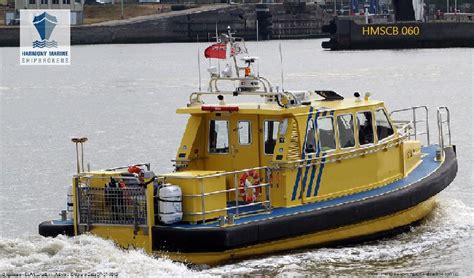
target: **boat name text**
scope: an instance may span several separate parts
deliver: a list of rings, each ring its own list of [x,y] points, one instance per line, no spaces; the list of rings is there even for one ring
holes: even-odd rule
[[[400,36],[398,35],[405,36],[418,36],[420,33],[420,27],[416,26],[401,26],[403,27],[397,26],[362,26],[362,35],[365,36]]]

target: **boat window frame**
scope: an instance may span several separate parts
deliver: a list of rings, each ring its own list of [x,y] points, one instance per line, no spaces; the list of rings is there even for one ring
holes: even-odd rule
[[[392,137],[394,137],[396,132],[393,124],[392,123],[388,113],[387,112],[384,107],[381,107],[374,110],[375,129],[375,133],[377,137],[377,142],[380,143],[380,142],[382,143],[388,139],[389,139]],[[378,138],[377,125],[376,117],[375,116],[377,111],[379,111],[382,110],[387,120],[387,121],[392,129],[393,133],[390,135],[382,139],[380,139]]]
[[[208,126],[207,139],[208,143],[207,146],[208,150],[208,154],[213,155],[226,155],[230,154],[230,150],[231,146],[230,143],[229,124],[229,120],[219,119],[209,119],[208,122]],[[209,133],[211,129],[210,125],[211,121],[222,121],[227,123],[227,138],[228,148],[227,152],[211,152],[210,149],[210,138]],[[216,143],[217,145],[217,142]]]
[[[353,130],[354,146],[350,147],[342,147],[341,141],[340,140],[340,136],[339,123],[336,118],[336,123],[338,136],[337,136],[339,141],[338,142],[340,151],[341,150],[349,150],[357,147],[358,141],[357,142],[356,130],[356,126],[355,119],[356,117],[354,113],[345,113],[341,114],[338,114],[337,117],[345,116],[346,115],[350,115],[352,119],[351,119],[353,126]]]
[[[263,145],[263,151],[264,155],[273,156],[275,152],[274,150],[273,153],[266,153],[265,146],[265,123],[270,121],[274,122],[278,122],[278,124],[276,136],[274,149],[275,151],[275,147],[278,142],[278,136],[280,128],[281,122],[280,120],[274,119],[263,119],[263,126],[262,130],[263,136],[262,135]]]
[[[312,119],[312,118],[307,121],[306,131],[304,141],[304,149],[303,147],[304,152],[306,155],[315,154],[317,153],[319,145],[318,145],[319,143],[317,129],[316,119]],[[308,142],[307,138],[309,133],[308,124],[311,122],[313,126],[313,132],[315,144],[314,148],[314,152],[307,152],[306,149]]]
[[[336,138],[336,131],[334,121],[334,115],[328,115],[326,116],[318,117],[315,119],[316,125],[317,141],[320,154],[321,153],[325,155],[329,153],[337,151],[338,145]],[[333,149],[325,150],[323,151],[321,147],[321,140],[319,131],[319,127],[317,123],[317,121],[321,119],[326,119],[324,118],[329,118],[333,119],[331,121],[333,129],[333,136],[335,148]]]
[[[378,143],[378,137],[377,139],[376,137],[376,131],[374,128],[374,120],[375,118],[374,111],[369,109],[367,110],[363,110],[355,111],[355,116],[357,131],[357,138],[356,136],[357,142],[357,146],[361,147],[364,146],[374,146]],[[359,113],[365,113],[363,112],[367,112],[371,113],[372,116],[371,123],[373,135],[373,142],[362,145],[360,144],[359,135],[359,126],[358,128],[359,122],[357,115]],[[376,138],[377,140],[377,143],[376,142]]]
[[[246,146],[252,145],[253,141],[252,130],[252,121],[250,120],[238,120],[237,123],[237,140],[239,144],[239,145]],[[240,132],[239,123],[241,122],[247,122],[249,125],[248,129],[249,135],[248,133],[249,142],[247,143],[241,143],[240,136]]]

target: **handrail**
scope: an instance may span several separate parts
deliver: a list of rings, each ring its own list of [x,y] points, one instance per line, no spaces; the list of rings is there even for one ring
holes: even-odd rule
[[[377,149],[377,147],[386,148],[389,143],[394,142],[402,141],[408,137],[408,132],[403,130],[410,129],[410,124],[407,124],[397,130],[399,137],[394,137],[379,143],[375,145],[365,146],[367,147],[362,147],[340,153],[333,153],[318,157],[307,158],[296,160],[289,161],[285,162],[270,162],[276,164],[291,164],[307,162],[307,161],[320,160],[324,159],[326,161],[318,164],[322,164],[332,162],[328,158],[339,157],[335,160],[342,160],[364,155],[374,151],[368,151],[372,149]],[[352,156],[346,156],[355,152],[358,155]],[[305,167],[309,165],[305,164],[302,166]],[[368,150],[365,152],[363,151]]]
[[[228,189],[224,190],[220,190],[206,193],[204,193],[204,196],[208,196],[225,193],[233,192],[235,190],[233,189]],[[257,188],[264,187],[270,185],[270,183],[259,183],[261,184],[251,186],[243,187],[238,187],[239,190],[247,188]],[[183,194],[182,197],[200,197],[203,195],[201,194]]]
[[[212,174],[205,175],[199,176],[188,176],[178,177],[176,178],[183,179],[202,179],[207,178],[218,177],[228,175],[237,174],[246,172],[254,170],[262,170],[270,168],[266,166],[261,166],[259,167],[249,168],[240,170],[224,172]]]
[[[209,82],[209,88],[210,92],[220,92],[220,91],[217,86],[217,81],[221,80],[226,81],[236,81],[249,80],[253,80],[257,81],[263,85],[263,89],[266,94],[269,90],[271,93],[271,87],[272,89],[270,82],[266,79],[262,77],[255,76],[249,77],[222,77],[212,76]]]
[[[445,140],[444,136],[448,134],[449,146],[453,145],[452,144],[451,137],[450,116],[450,110],[445,106],[441,106],[437,108],[437,120],[438,132],[439,146],[442,152],[445,146]],[[447,132],[444,131],[444,129],[445,123],[447,128]],[[443,119],[443,115],[445,115],[447,119],[443,120]]]
[[[414,132],[413,134],[415,138],[415,140],[417,139],[417,135],[426,135],[427,145],[430,145],[430,141],[429,120],[429,111],[427,106],[423,105],[421,106],[414,106],[412,107],[395,110],[393,110],[390,114],[390,118],[394,114],[402,112],[410,111],[411,109],[412,113],[412,120]],[[423,120],[417,120],[416,113],[416,111],[422,109],[425,111],[425,119]],[[422,133],[418,133],[418,128],[417,124],[424,122],[425,122],[425,126],[426,132]],[[397,121],[393,119],[391,120],[395,122]]]
[[[113,171],[122,169],[126,169],[131,166],[146,166],[148,172],[149,170],[150,172],[150,163],[140,163],[131,165],[123,166],[122,166],[110,168],[104,169],[104,171]]]
[[[207,92],[194,92],[190,94],[189,98],[189,102],[190,104],[201,103],[197,101],[198,97],[204,95],[230,95],[235,96],[236,92],[234,91],[223,91],[211,92],[205,91]],[[237,92],[238,95],[251,96],[257,96],[264,97],[268,96],[273,97],[278,96],[282,94],[281,92],[268,92],[257,91],[253,92]]]
[[[271,170],[269,167],[265,166],[262,167],[256,167],[245,169],[199,176],[190,176],[178,177],[181,179],[200,179],[200,192],[196,194],[183,194],[182,198],[201,198],[201,211],[197,212],[184,212],[183,215],[202,215],[202,222],[205,223],[207,214],[223,211],[228,211],[235,210],[235,218],[244,214],[255,213],[258,211],[247,212],[243,213],[238,210],[241,208],[260,205],[265,205],[265,211],[271,210],[270,188],[271,184],[269,179]],[[218,194],[226,194],[234,191],[235,205],[231,206],[227,206],[227,201],[225,207],[211,210],[206,210],[205,197]],[[233,188],[208,192],[205,191],[204,179],[226,176],[230,176],[234,175],[234,184]],[[239,204],[240,195],[239,192],[246,189],[256,189],[261,187],[261,192],[265,191],[265,199],[260,201],[256,201],[246,204]],[[261,170],[265,170],[265,175],[262,175],[262,181],[257,184],[250,185],[245,187],[240,185],[238,176],[239,174],[251,171],[258,171]]]

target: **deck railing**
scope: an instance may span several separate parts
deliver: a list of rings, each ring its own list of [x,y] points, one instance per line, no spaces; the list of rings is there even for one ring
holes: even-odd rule
[[[426,145],[431,145],[430,144],[429,116],[428,106],[415,106],[411,107],[402,109],[394,110],[390,113],[392,120],[398,129],[402,126],[409,124],[411,125],[412,129],[408,134],[410,140],[412,137],[416,140],[422,135],[426,136]],[[395,114],[402,117],[401,113],[406,115],[403,115],[412,119],[408,120],[392,119]],[[419,115],[418,112],[423,112],[423,115]],[[423,125],[419,125],[424,123],[424,130],[422,130]],[[411,112],[411,114],[407,115],[408,112]]]
[[[202,222],[205,224],[207,215],[219,212],[226,212],[227,216],[219,218],[221,224],[233,222],[235,218],[245,215],[259,213],[259,212],[270,211],[272,207],[270,189],[270,181],[271,169],[268,167],[257,167],[253,168],[245,169],[240,170],[193,177],[181,177],[185,179],[199,179],[200,191],[198,194],[183,194],[183,202],[185,198],[197,198],[201,200],[201,211],[183,212],[183,216],[202,216]],[[205,188],[205,180],[222,176],[227,178],[227,177],[231,176],[233,181],[233,185],[224,190],[212,191],[208,192]],[[209,196],[220,195],[227,201],[227,194],[233,194],[233,200],[229,202],[225,202],[225,206],[220,208],[210,210],[206,209],[205,198]],[[260,183],[244,187],[240,185],[240,180],[239,176],[250,171],[255,171],[264,173],[260,178]],[[262,199],[247,203],[243,202],[240,192],[245,190],[251,189],[260,190],[261,192]],[[246,209],[252,207],[255,209]],[[159,214],[158,210],[155,214]]]
[[[354,158],[362,156],[384,150],[399,145],[410,136],[410,133],[412,128],[410,123],[406,123],[399,126],[398,129],[397,136],[391,136],[376,144],[357,148],[338,153],[334,152],[327,153],[320,156],[310,157],[312,158],[306,158],[284,162],[272,162],[272,163],[276,169],[301,168],[323,164],[327,164]]]
[[[450,119],[450,113],[449,109],[445,106],[442,106],[437,108],[437,123],[438,131],[439,149],[437,155],[437,159],[442,161],[443,157],[444,153],[443,154],[443,149],[447,146],[451,146],[452,144],[451,132]],[[448,136],[447,140],[446,139],[445,136]],[[446,141],[449,143],[446,145]]]

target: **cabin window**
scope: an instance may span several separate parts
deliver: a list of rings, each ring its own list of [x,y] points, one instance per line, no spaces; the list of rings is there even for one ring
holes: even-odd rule
[[[209,153],[228,153],[229,149],[228,126],[228,122],[223,120],[210,120],[209,137]]]
[[[355,140],[354,129],[353,116],[350,114],[346,114],[344,115],[339,115],[337,118],[337,123],[338,127],[339,135],[340,148],[350,148],[355,146]]]
[[[278,128],[280,123],[278,121],[268,120],[264,122],[264,146],[265,154],[273,154],[274,152],[274,148],[276,143],[278,132]]]
[[[392,127],[384,110],[382,109],[377,109],[375,113],[376,126],[378,141],[382,140],[394,134],[394,131]]]
[[[247,145],[251,144],[252,141],[251,136],[251,123],[248,121],[239,121],[238,124],[238,132],[239,144],[242,145]]]
[[[305,153],[312,153],[316,152],[316,140],[314,122],[311,120],[309,120],[307,125],[306,142],[305,149]]]
[[[70,0],[63,0],[63,4],[70,4]]]
[[[372,144],[374,143],[374,133],[372,123],[372,114],[370,111],[358,112],[357,115],[358,137],[360,146],[361,145]]]
[[[36,0],[29,0],[29,4],[36,4]]]
[[[48,0],[41,0],[41,4],[48,4]]]
[[[57,4],[55,5],[59,4],[59,0],[52,0],[52,4]]]
[[[318,118],[317,121],[317,127],[319,135],[319,142],[320,150],[324,152],[336,149],[335,135],[334,132],[333,118],[331,117],[325,117],[323,118]]]

